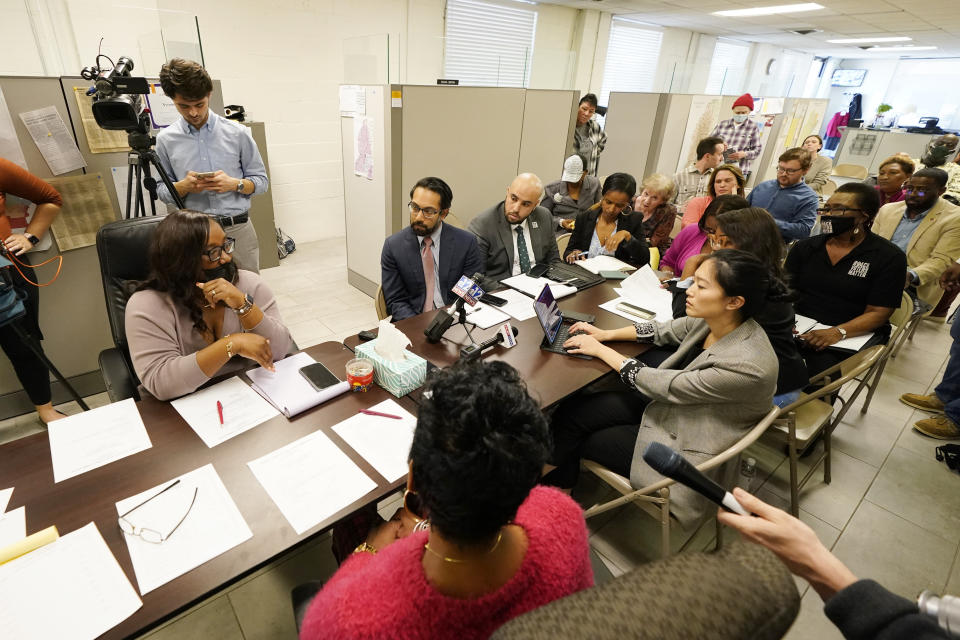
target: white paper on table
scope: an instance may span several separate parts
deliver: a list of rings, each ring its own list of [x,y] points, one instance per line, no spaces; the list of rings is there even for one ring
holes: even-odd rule
[[[4,514],[7,506],[12,495],[14,489],[12,486],[11,488],[0,490],[0,518]]]
[[[362,497],[378,486],[321,431],[316,431],[247,464],[298,536]]]
[[[172,401],[171,404],[208,447],[213,447],[278,415],[278,411],[238,377],[232,377],[222,382]],[[220,422],[217,405],[218,400],[223,408],[223,425]]]
[[[28,169],[25,158],[16,133],[11,115],[3,94],[1,87],[0,90],[0,157],[4,158],[18,165],[24,169]]]
[[[508,314],[517,320],[522,321],[535,317],[535,311],[533,307],[533,299],[518,290],[512,289],[506,289],[492,294],[507,300],[507,304],[498,308]]]
[[[535,278],[529,276],[525,274],[521,274],[504,279],[500,282],[535,298],[540,294],[545,284],[549,285],[554,298],[558,300],[562,298],[573,294],[577,292],[576,287],[555,282],[545,277]]]
[[[130,616],[142,606],[141,601],[93,522],[31,552],[0,566],[0,636],[22,640],[47,640],[51,638],[77,640],[89,640],[98,637]]]
[[[61,116],[54,106],[49,106],[43,108],[18,114],[54,175],[59,175],[85,167],[86,163],[72,135],[67,128]]]
[[[465,306],[467,313],[467,321],[482,329],[486,329],[510,320],[510,316],[493,306],[479,301],[474,307]]]
[[[48,430],[54,478],[57,483],[152,447],[150,440],[134,400],[128,399],[51,422],[48,426]]]
[[[599,274],[600,271],[629,271],[637,268],[612,256],[599,255],[592,258],[577,261],[576,264],[595,274]]]
[[[672,319],[672,313],[657,313],[655,318],[651,319],[640,315],[635,315],[616,307],[620,302],[626,302],[650,311],[654,311],[648,307],[626,298],[618,297],[598,305],[600,308],[633,322],[651,321],[666,322]]]
[[[863,348],[869,340],[873,338],[875,332],[871,332],[860,336],[845,338],[830,346],[830,348],[840,349],[855,352]],[[832,325],[828,325],[820,323],[813,319],[799,314],[795,314],[795,321],[798,334],[802,334],[814,330],[832,329]]]
[[[139,587],[140,595],[144,595],[227,551],[252,537],[252,533],[212,464],[208,464],[178,477],[181,483],[125,517],[135,526],[151,528],[166,535],[186,513],[186,517],[172,535],[160,544],[147,542],[138,536],[124,534]],[[122,514],[158,493],[178,478],[170,480],[116,503],[117,513]],[[195,488],[196,497],[193,507],[189,507]]]
[[[0,548],[19,541],[26,537],[25,507],[21,507],[0,515]],[[0,613],[0,619],[2,619],[2,613]],[[0,629],[4,629],[1,624]]]
[[[664,291],[665,295],[651,294],[653,295],[632,295],[628,292],[620,288],[614,288],[614,292],[622,297],[604,304],[612,304],[625,301],[655,313],[657,322],[666,322],[673,319],[672,296],[669,291]],[[636,320],[638,316],[630,316]]]
[[[333,430],[352,448],[366,460],[390,483],[407,476],[409,453],[417,418],[405,410],[392,398],[369,408],[373,411],[400,416],[400,420],[360,413],[334,426]]]
[[[349,382],[343,381],[319,392],[298,372],[301,368],[317,362],[304,351],[274,362],[275,373],[259,367],[245,373],[251,381],[252,388],[288,418],[296,415],[350,390]]]

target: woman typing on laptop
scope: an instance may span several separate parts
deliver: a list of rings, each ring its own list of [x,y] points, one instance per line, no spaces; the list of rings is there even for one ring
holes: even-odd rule
[[[695,465],[728,448],[770,410],[778,373],[777,358],[765,333],[753,318],[770,301],[776,301],[787,295],[787,289],[756,256],[740,250],[722,250],[712,253],[698,268],[687,294],[687,316],[663,323],[643,322],[616,330],[602,330],[585,323],[574,324],[564,346],[572,352],[597,357],[619,372],[628,389],[571,397],[554,414],[552,429],[555,444],[543,482],[570,489],[576,484],[581,457],[593,460],[628,478],[635,488],[660,480],[660,475],[642,461],[642,453],[648,443],[656,440],[679,450]],[[639,360],[624,357],[603,342],[630,340],[678,347],[676,352],[655,369],[644,366]],[[672,489],[672,512],[684,526],[690,525],[711,508],[707,501],[684,487]],[[713,474],[718,481],[724,472],[718,468]]]

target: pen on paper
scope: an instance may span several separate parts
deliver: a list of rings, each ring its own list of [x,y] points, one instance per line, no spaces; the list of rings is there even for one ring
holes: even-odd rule
[[[402,419],[401,416],[364,409],[359,411],[360,413],[381,417],[396,419]]]
[[[219,419],[219,423],[222,427],[224,425],[223,408],[223,407],[222,403],[218,400],[216,404],[217,406],[218,415]]]

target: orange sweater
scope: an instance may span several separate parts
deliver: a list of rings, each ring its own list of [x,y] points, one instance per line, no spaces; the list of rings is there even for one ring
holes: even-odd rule
[[[51,204],[62,205],[61,195],[48,183],[32,174],[14,163],[0,157],[0,239],[6,239],[11,233],[11,226],[6,207],[6,199],[7,193],[30,201],[38,205],[43,204]]]

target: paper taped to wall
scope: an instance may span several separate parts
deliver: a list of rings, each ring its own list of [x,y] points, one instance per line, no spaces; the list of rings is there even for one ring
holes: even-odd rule
[[[49,106],[43,108],[18,114],[54,175],[61,175],[85,167],[86,163],[81,154],[73,138],[72,134],[67,128],[60,114],[54,106]]]

